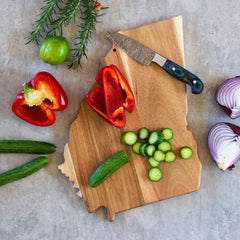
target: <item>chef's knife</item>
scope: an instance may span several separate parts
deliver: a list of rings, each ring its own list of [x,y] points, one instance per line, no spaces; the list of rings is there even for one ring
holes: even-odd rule
[[[157,53],[136,41],[124,35],[117,33],[107,32],[107,34],[112,41],[119,47],[123,50],[130,56],[137,61],[146,66],[149,66],[152,61],[156,63],[172,76],[177,79],[182,81],[190,85],[192,89],[192,93],[197,94],[202,92],[204,86],[201,80],[195,75],[184,68]]]

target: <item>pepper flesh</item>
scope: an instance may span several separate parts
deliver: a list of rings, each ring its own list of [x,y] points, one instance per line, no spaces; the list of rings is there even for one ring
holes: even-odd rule
[[[106,76],[104,74],[105,68],[110,69],[112,69],[112,74],[117,78],[121,89],[123,101],[123,106],[130,114],[133,110],[135,105],[135,101],[133,93],[129,85],[124,77],[119,70],[115,65],[111,65],[101,69],[98,73],[95,79],[100,86],[104,88],[103,83]],[[113,74],[113,69],[116,72],[114,73]]]
[[[39,93],[39,103],[36,98],[31,99],[31,97],[28,99],[24,98],[24,90],[22,89],[17,96],[12,106],[12,111],[20,118],[34,125],[41,126],[47,126],[52,125],[55,121],[55,115],[53,111],[60,111],[66,108],[68,104],[68,100],[65,92],[61,86],[57,81],[50,73],[44,72],[40,72],[36,74],[33,80],[29,81],[26,85],[30,88],[34,88]]]
[[[117,76],[115,71],[110,67],[105,67],[103,70],[102,76],[102,80],[104,93],[106,110],[107,116],[110,118],[115,118],[119,115],[121,115],[124,111],[123,105],[123,101],[121,89],[119,83],[118,76]]]
[[[96,88],[87,94],[87,95],[85,99],[86,101],[101,117],[114,126],[118,128],[121,128],[125,126],[126,122],[126,120],[124,112],[123,112],[116,117],[114,118],[109,118],[107,115],[106,107],[105,102],[104,90],[101,88]]]

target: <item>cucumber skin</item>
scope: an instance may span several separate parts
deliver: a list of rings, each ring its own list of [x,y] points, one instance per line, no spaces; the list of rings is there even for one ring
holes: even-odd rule
[[[48,154],[53,153],[57,150],[56,146],[50,143],[46,142],[39,141],[21,140],[0,140],[0,153],[22,153],[41,154]]]
[[[106,160],[104,163],[99,166],[91,176],[89,179],[89,183],[90,187],[94,188],[98,186],[102,183],[116,171],[121,167],[127,163],[129,162],[129,160],[127,156],[123,150],[120,151]]]
[[[36,172],[42,168],[49,163],[49,158],[45,157],[39,157],[21,166],[0,174],[0,186],[7,184],[14,181],[19,180],[28,176]]]

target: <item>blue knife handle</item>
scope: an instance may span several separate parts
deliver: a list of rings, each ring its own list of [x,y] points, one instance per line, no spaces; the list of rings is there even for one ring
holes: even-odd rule
[[[172,76],[177,79],[186,83],[190,85],[192,89],[192,93],[197,94],[201,93],[204,87],[204,86],[201,80],[195,75],[190,72],[184,68],[169,60],[167,60],[162,67],[162,68]]]

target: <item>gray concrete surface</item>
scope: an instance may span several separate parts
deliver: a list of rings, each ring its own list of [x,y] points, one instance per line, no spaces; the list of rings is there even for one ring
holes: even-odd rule
[[[207,148],[207,133],[211,125],[217,122],[224,121],[230,122],[240,125],[240,120],[230,120],[217,105],[214,99],[214,94],[218,85],[226,79],[240,74],[239,64],[240,60],[240,0],[210,0],[206,1],[190,0],[179,1],[175,0],[119,0],[99,1],[110,8],[106,10],[106,15],[101,18],[102,23],[97,25],[93,42],[89,45],[88,60],[83,62],[83,67],[80,71],[67,70],[66,64],[55,67],[43,63],[38,54],[38,47],[34,45],[25,45],[25,36],[31,29],[31,25],[42,5],[42,1],[12,0],[1,0],[0,15],[0,125],[1,139],[32,139],[54,142],[58,147],[58,151],[50,156],[51,160],[49,165],[35,174],[23,180],[6,185],[0,188],[0,240],[50,240],[117,239],[124,239],[205,240],[240,240],[240,164],[238,163],[233,171],[222,172],[217,168],[210,155]],[[111,223],[107,221],[106,210],[102,208],[92,214],[88,213],[86,203],[77,196],[76,191],[66,177],[59,172],[57,165],[63,162],[63,148],[69,137],[69,126],[77,114],[80,102],[84,97],[93,82],[94,78],[100,67],[100,58],[106,54],[111,45],[104,33],[108,30],[114,31],[127,29],[169,18],[178,15],[183,15],[184,42],[186,66],[202,78],[205,83],[205,91],[199,96],[192,95],[188,88],[188,127],[193,133],[199,145],[198,152],[203,166],[201,187],[199,191],[117,214],[115,222]],[[69,107],[64,111],[57,114],[57,121],[53,126],[45,128],[36,127],[24,122],[16,117],[11,110],[11,105],[16,95],[24,82],[28,81],[38,72],[43,70],[52,73],[60,82],[69,96]],[[13,155],[0,154],[0,173],[31,160],[35,156],[27,155]],[[65,35],[70,39],[74,37],[76,28],[72,26],[65,31]]]

